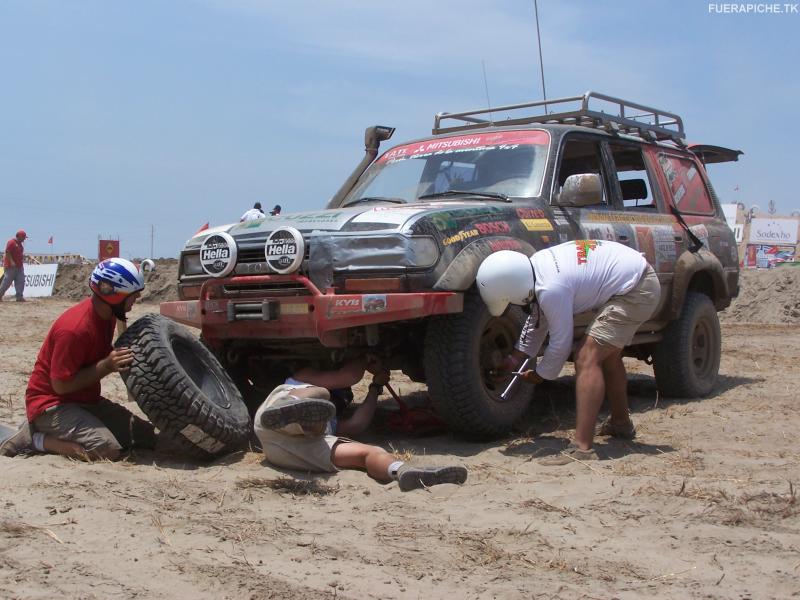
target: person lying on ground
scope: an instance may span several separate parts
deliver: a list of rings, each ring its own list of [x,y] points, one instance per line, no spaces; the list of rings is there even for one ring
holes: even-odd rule
[[[374,362],[367,363],[365,358],[347,362],[340,370],[325,371],[309,368],[299,370],[273,391],[257,410],[254,421],[254,430],[261,443],[266,459],[275,466],[293,470],[317,472],[335,472],[340,469],[361,469],[378,482],[387,483],[396,479],[402,492],[444,483],[463,484],[467,477],[467,471],[463,466],[417,467],[404,463],[401,459],[378,446],[364,444],[345,437],[358,435],[368,428],[375,413],[378,397],[389,380],[389,373]],[[350,387],[362,379],[367,368],[374,375],[366,397],[349,418],[337,420],[335,406],[331,399],[332,391]]]
[[[26,392],[26,420],[15,434],[0,444],[0,455],[7,456],[35,452],[47,452],[88,460],[102,459],[117,460],[123,451],[132,447],[153,448],[155,444],[155,433],[153,425],[134,415],[124,407],[101,396],[101,380],[110,374],[127,370],[134,359],[130,348],[112,348],[115,326],[119,320],[124,325],[126,316],[144,288],[143,276],[134,264],[122,258],[112,258],[99,263],[92,272],[89,284],[92,295],[64,312],[53,324],[40,349]]]

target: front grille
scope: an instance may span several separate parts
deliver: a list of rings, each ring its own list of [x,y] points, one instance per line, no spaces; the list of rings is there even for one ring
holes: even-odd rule
[[[259,284],[244,284],[224,285],[223,289],[226,296],[233,295],[249,295],[287,297],[308,296],[312,293],[303,285],[295,281],[276,282],[266,282]]]

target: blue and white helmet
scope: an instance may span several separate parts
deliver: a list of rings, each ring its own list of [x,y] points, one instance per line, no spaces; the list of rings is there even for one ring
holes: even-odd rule
[[[99,263],[94,269],[91,275],[89,284],[92,291],[108,304],[113,305],[121,304],[129,295],[143,290],[145,286],[143,276],[137,267],[131,262],[122,258],[110,258]]]

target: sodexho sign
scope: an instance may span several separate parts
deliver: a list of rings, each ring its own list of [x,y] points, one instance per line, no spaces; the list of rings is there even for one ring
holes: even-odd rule
[[[305,251],[304,239],[299,231],[292,227],[282,227],[272,232],[268,237],[265,244],[265,257],[269,268],[276,273],[285,274],[296,271],[302,263]]]
[[[237,245],[233,238],[227,233],[221,232],[209,236],[203,241],[200,251],[200,260],[202,268],[210,275],[217,277],[222,277],[226,276],[232,272],[235,266],[237,257]]]
[[[787,245],[793,245],[797,243],[798,225],[799,221],[794,219],[771,219],[757,218],[751,220],[750,227],[749,243],[758,244]]]

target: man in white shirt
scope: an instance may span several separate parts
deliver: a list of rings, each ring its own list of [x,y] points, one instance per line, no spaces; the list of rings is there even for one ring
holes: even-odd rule
[[[265,214],[262,209],[260,202],[256,202],[253,207],[244,213],[240,219],[240,223],[241,222],[257,219],[261,219],[265,218]]]
[[[531,314],[526,322],[514,353],[506,359],[504,368],[515,371],[524,358],[536,356],[549,333],[549,344],[535,369],[525,371],[522,377],[527,381],[536,384],[557,378],[572,350],[574,315],[591,310],[598,311],[575,351],[576,384],[576,439],[561,455],[543,460],[542,464],[557,465],[579,460],[598,459],[592,448],[596,421],[604,396],[608,397],[611,415],[600,427],[599,434],[631,439],[635,436],[635,429],[630,419],[627,398],[627,377],[622,358],[622,349],[630,344],[638,328],[654,314],[659,302],[661,290],[657,275],[639,252],[617,242],[594,240],[577,240],[541,250],[529,258],[513,251],[503,251],[492,254],[480,265],[477,277],[478,288],[492,315],[501,316],[508,304],[531,305]]]

